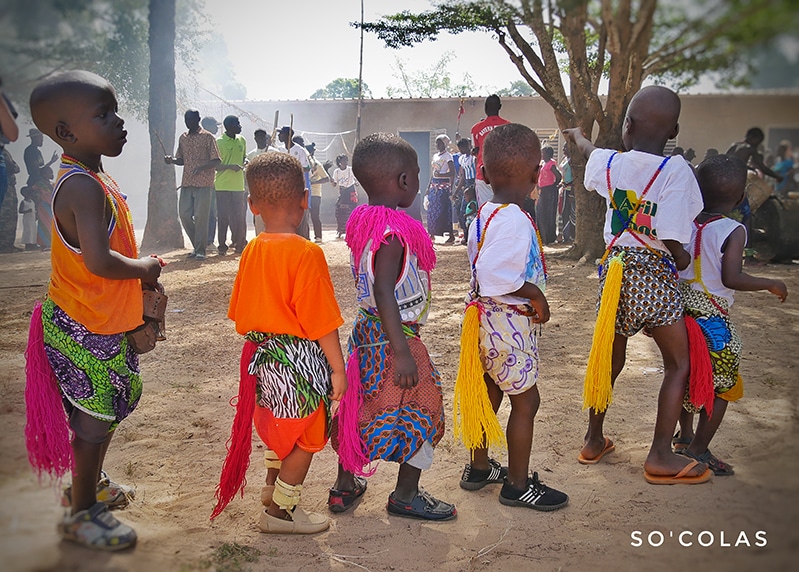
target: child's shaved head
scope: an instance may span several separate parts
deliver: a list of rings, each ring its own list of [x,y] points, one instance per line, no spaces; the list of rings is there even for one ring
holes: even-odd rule
[[[736,205],[741,199],[747,183],[747,168],[743,161],[732,155],[720,154],[705,159],[696,167],[696,174],[702,195],[705,208],[715,209],[727,206],[731,207]]]
[[[112,85],[105,79],[98,75],[84,70],[74,70],[53,75],[39,82],[32,91],[30,99],[30,106],[32,119],[37,128],[56,141],[55,128],[60,121],[69,124],[75,101],[81,99],[89,92],[99,90],[114,92]]]
[[[506,181],[516,177],[530,166],[537,166],[541,159],[541,145],[538,136],[529,128],[523,125],[511,123],[495,127],[486,137],[483,143],[483,164],[493,187],[497,185],[501,186]]]
[[[305,185],[302,167],[297,159],[287,153],[269,152],[255,157],[246,167],[246,176],[251,199],[254,204],[277,204],[286,201],[299,200],[304,197]]]
[[[677,136],[679,129],[678,122],[681,109],[681,102],[678,95],[668,88],[661,86],[647,86],[638,91],[631,100],[627,110],[622,137],[627,150],[637,149],[641,147],[649,149],[658,148],[661,154],[666,141]]]
[[[353,173],[368,194],[372,190],[383,180],[393,179],[413,165],[417,164],[417,154],[413,148],[408,142],[396,135],[388,133],[375,133],[364,138],[357,145],[353,153],[352,162]]]

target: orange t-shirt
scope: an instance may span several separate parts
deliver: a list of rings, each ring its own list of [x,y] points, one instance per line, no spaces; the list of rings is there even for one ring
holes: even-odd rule
[[[143,323],[142,287],[139,279],[114,280],[101,277],[90,272],[86,267],[81,250],[68,244],[60,234],[58,222],[55,218],[52,229],[51,262],[52,267],[48,295],[65,313],[93,333],[109,335],[125,332],[136,328]],[[110,249],[132,258],[137,258],[135,237],[124,195],[107,193],[119,220],[111,220],[108,231]],[[80,169],[75,168],[68,170],[62,168],[53,195],[53,202],[64,180],[72,176],[90,176]]]
[[[325,257],[320,247],[295,234],[261,233],[254,240],[250,241],[242,254],[229,305],[228,317],[236,322],[236,331],[243,335],[250,331],[278,334],[288,334],[311,340],[317,340],[343,324]]]

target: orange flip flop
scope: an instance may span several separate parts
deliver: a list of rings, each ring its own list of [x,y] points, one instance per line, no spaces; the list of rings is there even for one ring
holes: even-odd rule
[[[713,473],[709,467],[701,475],[695,476],[686,476],[690,471],[701,463],[694,460],[689,463],[680,471],[675,475],[653,475],[644,470],[644,476],[646,481],[651,484],[661,485],[684,484],[699,484],[707,482],[712,479]]]
[[[598,463],[602,458],[606,454],[611,452],[615,450],[615,445],[609,438],[605,437],[605,442],[603,450],[595,457],[591,458],[586,458],[580,453],[578,457],[578,463],[586,465],[593,465]]]

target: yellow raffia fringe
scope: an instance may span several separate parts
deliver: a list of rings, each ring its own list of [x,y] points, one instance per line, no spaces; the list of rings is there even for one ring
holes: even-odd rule
[[[460,356],[458,372],[455,385],[454,406],[454,431],[456,436],[460,436],[463,443],[470,450],[498,445],[507,448],[505,435],[493,410],[483,376],[483,369],[479,354],[479,310],[475,303],[467,306],[462,323]]]
[[[615,334],[615,324],[622,283],[624,263],[620,254],[609,260],[591,346],[585,378],[583,395],[584,399],[583,408],[591,408],[599,412],[604,412],[612,401],[612,351]]]

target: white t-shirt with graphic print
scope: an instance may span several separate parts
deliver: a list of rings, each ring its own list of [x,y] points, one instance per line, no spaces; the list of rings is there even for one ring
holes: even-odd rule
[[[607,149],[596,149],[592,153],[586,166],[584,182],[586,190],[594,190],[606,199],[607,203],[604,230],[604,244],[608,245],[629,220],[629,228],[635,230],[638,238],[651,247],[664,252],[669,252],[662,241],[669,239],[685,244],[690,240],[694,219],[703,208],[702,198],[693,170],[681,156],[673,156],[668,159],[641,203],[634,208],[647,185],[665,158],[657,155],[636,151],[622,153]],[[644,246],[627,230],[614,242],[614,246]],[[610,170],[610,190],[607,181],[607,165],[613,155]]]

